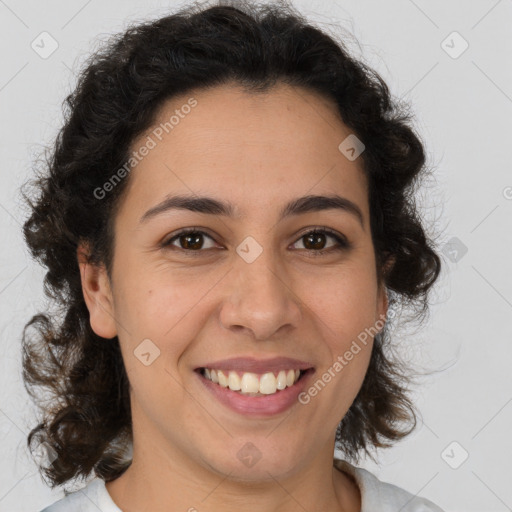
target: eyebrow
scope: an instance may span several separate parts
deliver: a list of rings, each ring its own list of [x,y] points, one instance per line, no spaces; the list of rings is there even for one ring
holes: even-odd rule
[[[203,196],[178,195],[168,197],[160,203],[146,211],[140,219],[140,223],[146,222],[150,219],[163,213],[174,209],[185,210],[206,214],[225,216],[231,218],[238,218],[242,217],[237,213],[237,209],[231,202],[223,202],[214,198]],[[327,196],[319,195],[310,195],[297,198],[286,204],[279,214],[279,221],[290,216],[334,209],[343,211],[355,215],[364,230],[364,223],[362,211],[355,203],[346,198],[335,194]]]

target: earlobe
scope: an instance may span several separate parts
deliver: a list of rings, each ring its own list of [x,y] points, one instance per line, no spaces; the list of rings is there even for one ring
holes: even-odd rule
[[[384,326],[386,321],[389,304],[388,292],[386,287],[385,282],[381,282],[379,286],[378,292],[377,307],[377,313],[376,324]]]
[[[91,329],[99,336],[109,339],[115,337],[117,334],[114,311],[114,305],[110,282],[104,265],[95,265],[88,262],[88,247],[85,243],[80,243],[77,249],[77,258],[80,271],[82,290],[85,302],[89,311]]]
[[[386,319],[389,303],[387,291],[384,285],[383,285],[381,290],[382,296],[380,300],[379,309],[379,320],[385,321]]]

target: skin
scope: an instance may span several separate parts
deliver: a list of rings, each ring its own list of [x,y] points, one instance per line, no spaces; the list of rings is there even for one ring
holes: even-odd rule
[[[106,486],[113,500],[125,512],[182,510],[215,511],[290,512],[298,509],[330,511],[358,512],[362,504],[359,489],[349,476],[332,467],[335,431],[359,391],[370,360],[372,339],[308,405],[295,404],[282,414],[255,420],[232,411],[207,394],[193,370],[202,363],[235,356],[273,357],[287,356],[309,361],[316,367],[315,381],[345,352],[364,329],[374,325],[387,311],[386,291],[377,281],[370,225],[367,183],[359,159],[350,162],[337,148],[350,133],[328,100],[310,92],[281,84],[265,94],[249,94],[232,84],[171,99],[162,106],[155,126],[165,121],[192,96],[199,102],[132,171],[115,220],[115,239],[112,281],[103,267],[86,264],[84,244],[78,250],[83,289],[93,331],[107,339],[118,335],[130,385],[134,441],[132,466],[120,477]],[[173,209],[140,224],[141,215],[168,195],[179,193],[211,196],[234,204],[242,217],[231,218]],[[333,209],[297,215],[278,222],[278,213],[287,201],[309,194],[322,195],[336,193],[356,203],[363,215],[363,224],[349,212]],[[314,256],[315,244],[303,236],[313,228],[329,227],[347,238],[352,247]],[[187,226],[207,231],[202,248],[187,258],[187,240],[177,238],[169,248],[159,246]],[[138,345],[148,337],[160,349],[160,355],[147,367],[133,354]],[[250,235],[264,250],[250,265],[236,253],[236,247]],[[236,453],[249,441],[262,453],[261,459],[250,468],[241,463]],[[337,242],[326,233],[322,249],[336,246]],[[151,129],[132,144],[134,150],[142,146]]]

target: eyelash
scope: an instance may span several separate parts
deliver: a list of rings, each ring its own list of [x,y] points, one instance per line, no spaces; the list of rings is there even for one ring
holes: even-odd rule
[[[311,254],[312,257],[322,256],[327,253],[338,251],[346,250],[351,248],[351,244],[343,236],[328,228],[315,228],[306,232],[299,237],[297,241],[311,234],[326,234],[334,239],[338,245],[336,246],[321,250],[305,249],[304,250]],[[213,240],[213,238],[207,233],[198,228],[191,227],[193,228],[185,228],[166,241],[161,244],[162,248],[166,249],[177,250],[181,251],[188,256],[199,256],[201,252],[204,252],[209,249],[199,249],[197,250],[185,249],[171,245],[176,240],[183,236],[189,234],[199,234],[204,235]]]

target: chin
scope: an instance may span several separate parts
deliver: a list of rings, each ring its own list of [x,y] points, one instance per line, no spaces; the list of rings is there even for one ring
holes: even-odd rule
[[[257,448],[257,444],[247,440],[245,443],[235,443],[238,449],[232,449],[224,451],[224,457],[217,457],[210,463],[210,468],[225,476],[229,475],[230,480],[241,482],[252,483],[271,481],[289,476],[295,472],[298,468],[299,462],[296,455],[290,454],[287,455],[276,451],[268,444],[264,448],[260,442]]]

